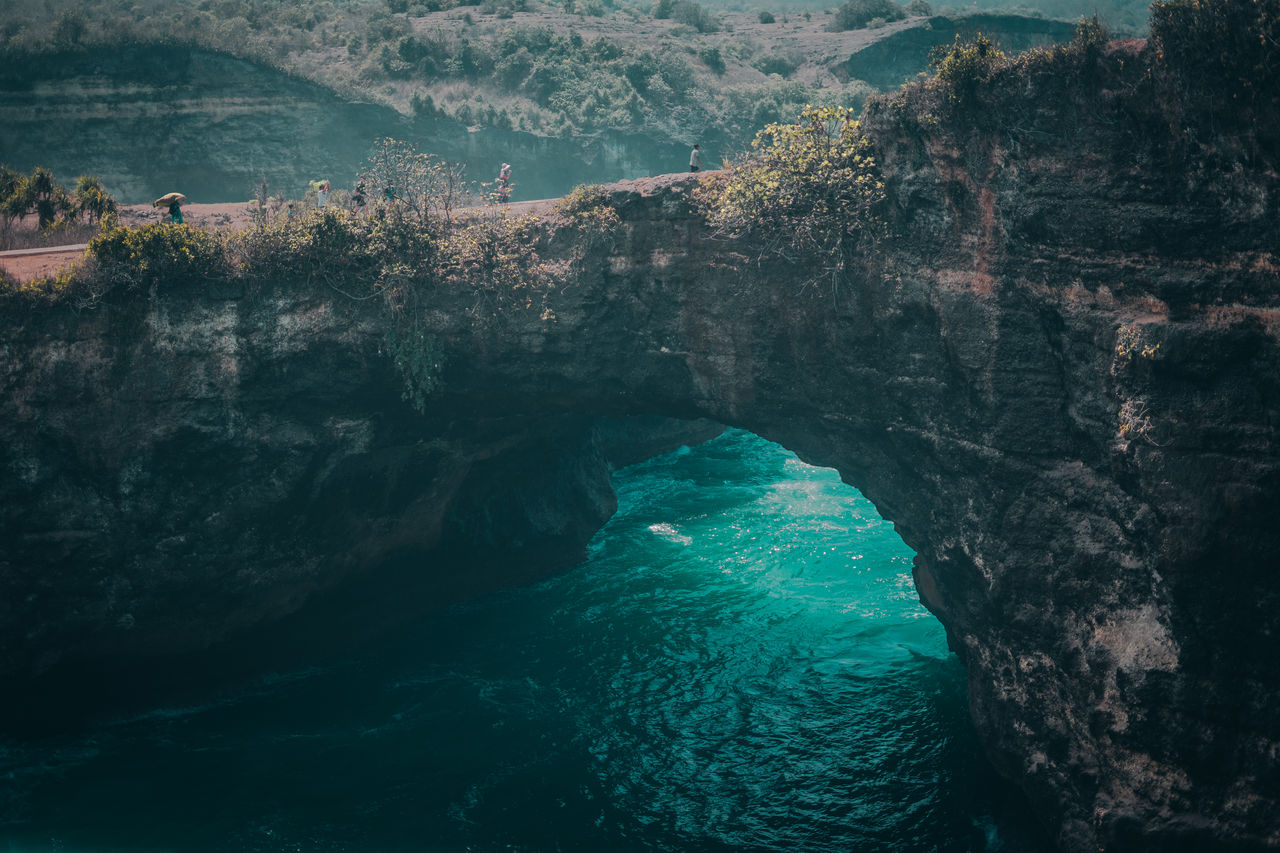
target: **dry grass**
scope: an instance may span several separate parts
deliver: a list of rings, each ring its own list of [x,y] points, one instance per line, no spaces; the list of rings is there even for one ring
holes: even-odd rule
[[[0,225],[0,251],[16,250],[85,243],[98,233],[98,226],[94,224],[78,223],[68,226],[52,228],[42,232],[36,226],[36,219],[33,214],[22,221],[14,221],[6,228]]]

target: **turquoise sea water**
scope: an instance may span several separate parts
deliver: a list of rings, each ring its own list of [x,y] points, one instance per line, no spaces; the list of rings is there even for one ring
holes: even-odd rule
[[[0,851],[602,851],[1046,851],[1018,796],[987,766],[966,717],[963,670],[946,649],[942,629],[918,602],[910,577],[911,554],[871,505],[829,470],[814,468],[749,433],[731,431],[716,440],[618,472],[619,513],[593,541],[587,562],[556,578],[449,610],[346,661],[277,676],[202,707],[167,707],[71,736],[26,743],[0,741]]]

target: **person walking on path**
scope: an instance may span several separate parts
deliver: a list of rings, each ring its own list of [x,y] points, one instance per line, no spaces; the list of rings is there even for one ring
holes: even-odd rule
[[[154,207],[165,211],[169,214],[171,223],[181,225],[185,224],[181,209],[181,205],[187,201],[186,197],[182,194],[177,192],[170,192],[156,199],[153,203]]]
[[[509,201],[511,168],[510,164],[504,162],[501,166],[498,177],[498,189],[500,202],[505,204]]]
[[[700,154],[700,143],[694,143],[690,156],[689,169],[690,173],[695,173],[701,171],[703,165]]]

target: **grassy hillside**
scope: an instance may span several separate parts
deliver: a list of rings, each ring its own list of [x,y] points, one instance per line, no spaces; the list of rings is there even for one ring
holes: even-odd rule
[[[390,106],[407,115],[448,116],[466,125],[558,136],[620,129],[685,142],[710,136],[742,145],[765,123],[792,118],[805,103],[858,106],[873,89],[842,66],[851,55],[887,36],[923,23],[930,6],[923,0],[907,4],[913,16],[895,21],[896,13],[859,23],[859,29],[835,31],[848,9],[820,9],[792,1],[700,5],[690,0],[541,0],[486,0],[476,5],[459,5],[457,0],[135,0],[129,4],[65,0],[9,0],[0,32],[0,60],[93,47],[174,42],[196,45],[268,64],[319,83],[346,96]],[[903,16],[906,8],[888,3]]]

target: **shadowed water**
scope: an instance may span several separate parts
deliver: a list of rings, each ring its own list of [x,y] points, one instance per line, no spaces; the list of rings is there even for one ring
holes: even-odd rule
[[[732,431],[709,443],[634,466],[616,475],[620,512],[593,541],[588,561],[560,577],[454,608],[354,659],[272,678],[206,707],[162,708],[70,738],[0,745],[0,851],[921,851],[1045,851],[1018,798],[986,765],[965,714],[963,670],[946,649],[942,629],[920,605],[910,580],[910,552],[870,505],[831,471],[807,466],[785,451],[748,433]]]

